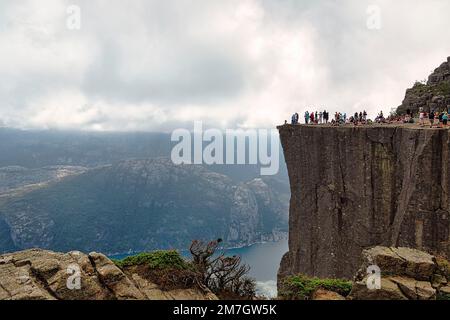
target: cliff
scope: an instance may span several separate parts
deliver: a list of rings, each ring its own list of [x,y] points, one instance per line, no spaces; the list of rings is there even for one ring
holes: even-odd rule
[[[296,126],[286,125],[279,127],[281,140],[288,168],[291,190],[289,233],[289,252],[283,257],[279,272],[279,278],[300,273],[312,276],[339,278],[351,278],[358,268],[362,249],[378,245],[417,248],[432,253],[450,256],[450,216],[449,212],[450,172],[450,136],[448,130],[427,129],[405,126],[372,126],[362,127]]]
[[[137,268],[120,268],[104,255],[97,253],[91,253],[87,255],[77,251],[66,253],[59,253],[37,249],[24,251],[0,256],[0,300],[217,300],[216,296],[207,289],[194,285],[186,286],[180,283],[180,287],[163,288],[149,278],[148,271]],[[174,273],[173,278],[181,275]]]
[[[440,110],[438,111],[447,110],[450,106],[450,57],[448,57],[446,62],[444,62],[437,68],[434,71],[428,78],[427,82],[416,82],[413,87],[407,90],[406,94],[401,106],[398,107],[397,113],[401,114],[405,114],[408,109],[415,113],[417,113],[421,107],[426,111],[435,110]]]

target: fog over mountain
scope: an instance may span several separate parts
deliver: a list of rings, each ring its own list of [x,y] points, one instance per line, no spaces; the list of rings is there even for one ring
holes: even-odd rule
[[[44,4],[39,0],[0,1],[0,68],[2,76],[0,87],[0,124],[23,128],[45,128],[129,131],[139,130],[168,132],[176,128],[191,128],[194,120],[202,120],[210,126],[223,128],[246,127],[275,127],[294,112],[326,107],[332,111],[341,110],[350,113],[366,108],[372,116],[382,108],[386,112],[402,103],[404,88],[411,87],[415,80],[421,80],[450,52],[450,42],[441,40],[450,38],[449,0],[396,1],[380,0],[375,1],[249,0],[212,1],[208,0],[132,1],[123,10],[123,1],[49,0]],[[67,20],[72,17],[67,11],[70,4],[80,8],[80,29],[67,29]]]

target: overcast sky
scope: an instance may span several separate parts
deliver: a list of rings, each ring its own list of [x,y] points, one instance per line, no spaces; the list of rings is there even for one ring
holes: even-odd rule
[[[0,124],[16,127],[100,130],[134,130],[169,131],[175,128],[192,128],[194,120],[203,120],[207,125],[224,128],[272,127],[283,122],[295,111],[301,113],[318,109],[340,110],[350,113],[366,108],[372,115],[381,109],[387,112],[401,103],[406,89],[416,81],[424,79],[450,55],[450,0],[335,1],[329,0],[176,0],[170,1],[128,0],[0,0]],[[81,8],[81,29],[70,30],[67,26],[67,8],[73,4]],[[374,9],[379,8],[381,20],[378,25]]]

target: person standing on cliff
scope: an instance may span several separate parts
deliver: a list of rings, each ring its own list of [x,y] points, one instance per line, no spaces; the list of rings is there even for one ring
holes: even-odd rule
[[[440,123],[439,118],[439,112],[435,112],[435,116],[434,123],[435,127],[438,128]]]
[[[443,125],[445,129],[446,128],[448,123],[448,117],[449,117],[447,112],[443,112],[443,118],[442,116],[443,121]]]
[[[439,123],[439,127],[442,127],[443,119],[443,112],[439,112],[439,117],[438,115]]]
[[[311,124],[314,124],[314,120],[315,122],[314,117],[314,112],[311,112],[310,114],[310,118]]]
[[[305,124],[308,125],[309,123],[310,116],[308,111],[306,111],[304,116],[305,120]]]
[[[323,124],[323,113],[321,112],[319,112],[319,124]]]
[[[433,128],[434,118],[435,118],[435,114],[434,110],[430,110],[432,111],[430,112],[428,117],[430,124],[430,128]]]

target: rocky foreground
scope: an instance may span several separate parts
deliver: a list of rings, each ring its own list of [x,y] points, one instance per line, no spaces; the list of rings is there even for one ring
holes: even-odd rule
[[[398,248],[374,247],[374,248],[363,251],[362,261],[362,265],[356,276],[349,298],[359,300],[419,300],[450,299],[450,264],[446,259],[433,256],[427,253],[418,250],[407,248]],[[367,284],[370,283],[369,275],[367,271],[371,266],[377,266],[381,272],[381,276],[380,289],[370,289]]]
[[[307,300],[450,300],[450,263],[446,260],[415,249],[404,248],[375,247],[363,251],[361,266],[352,282],[339,279],[330,279],[308,278],[301,275],[292,276],[279,280],[279,294],[282,299]]]
[[[130,269],[122,270],[104,255],[97,253],[84,254],[76,251],[64,254],[35,249],[0,256],[0,300],[217,300],[216,296],[206,289],[197,287],[169,290],[163,290],[137,269]]]
[[[0,300],[218,300],[217,296],[206,288],[193,284],[186,286],[163,288],[147,270],[141,266],[126,267],[118,262],[113,262],[102,254],[96,253],[85,254],[77,251],[66,253],[57,253],[38,249],[34,249],[0,256]],[[363,251],[360,268],[355,277],[353,282],[339,279],[329,279],[307,278],[300,275],[280,280],[279,299],[331,300],[432,300],[437,299],[450,300],[450,263],[446,260],[415,249],[400,248],[375,247]],[[367,269],[376,265],[380,269],[380,288],[370,288],[367,283],[371,283]],[[177,278],[176,270],[168,274],[168,278]]]

